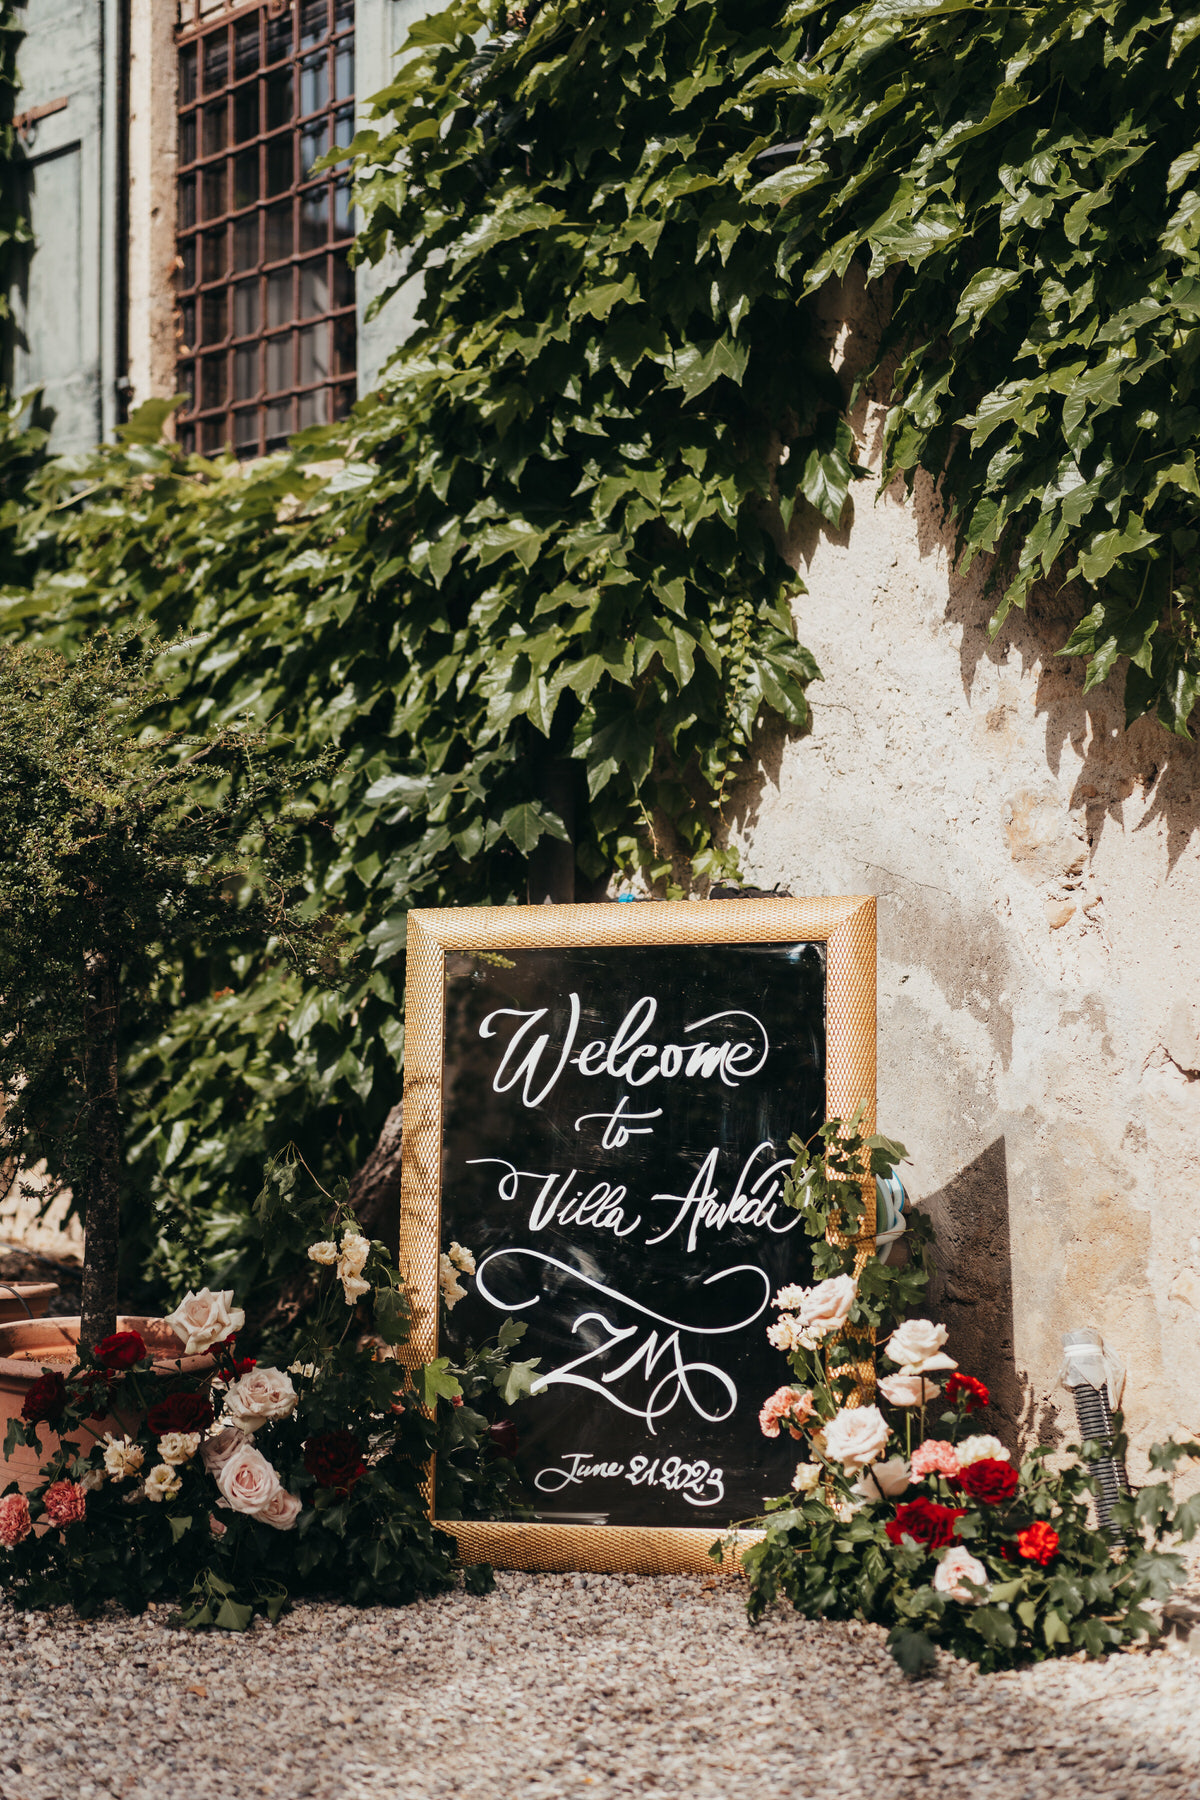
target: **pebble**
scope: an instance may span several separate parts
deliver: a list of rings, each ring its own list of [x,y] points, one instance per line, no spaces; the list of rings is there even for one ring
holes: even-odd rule
[[[110,1607],[93,1620],[0,1610],[0,1793],[8,1800],[297,1800],[613,1800],[864,1800],[1193,1800],[1200,1791],[1200,1658],[1157,1648],[1095,1662],[1059,1661],[990,1677],[943,1655],[935,1675],[912,1684],[896,1669],[878,1628],[802,1620],[782,1607],[751,1628],[737,1584],[703,1578],[501,1574],[492,1597],[453,1593],[398,1610],[308,1604],[242,1635],[183,1632],[162,1606],[135,1620]]]

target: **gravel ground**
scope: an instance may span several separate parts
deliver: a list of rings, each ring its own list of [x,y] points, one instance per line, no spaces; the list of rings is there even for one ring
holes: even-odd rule
[[[679,1796],[689,1800],[858,1800],[1016,1800],[1054,1794],[1055,1800],[1193,1800],[1200,1792],[1200,1658],[1167,1649],[986,1677],[946,1658],[935,1676],[911,1685],[895,1669],[877,1629],[805,1622],[781,1611],[753,1630],[746,1625],[738,1588],[701,1579],[507,1575],[488,1599],[456,1594],[397,1611],[311,1606],[243,1635],[189,1634],[170,1626],[165,1607],[134,1620],[113,1611],[85,1624],[67,1614],[27,1615],[0,1606],[0,1793],[4,1800],[377,1800],[516,1800]]]

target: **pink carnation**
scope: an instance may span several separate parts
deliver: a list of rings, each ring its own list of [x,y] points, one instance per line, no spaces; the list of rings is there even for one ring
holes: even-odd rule
[[[957,1477],[960,1472],[960,1462],[954,1445],[947,1440],[926,1440],[913,1451],[910,1461],[911,1478],[917,1480],[932,1475],[939,1475],[950,1478]]]
[[[47,1515],[51,1522],[59,1526],[63,1526],[84,1520],[86,1511],[86,1494],[82,1486],[67,1480],[59,1480],[47,1487],[42,1497]]]
[[[760,1427],[764,1435],[775,1439],[779,1436],[781,1425],[786,1425],[791,1436],[798,1439],[801,1434],[800,1428],[815,1414],[811,1392],[787,1386],[778,1389],[761,1407],[759,1417]]]
[[[32,1525],[28,1503],[24,1494],[12,1493],[0,1498],[0,1546],[11,1549],[30,1534]]]

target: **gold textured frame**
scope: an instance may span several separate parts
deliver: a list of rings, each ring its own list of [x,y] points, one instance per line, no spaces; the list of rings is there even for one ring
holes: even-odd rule
[[[411,1368],[437,1357],[444,1036],[444,964],[446,952],[501,952],[514,949],[815,941],[826,944],[826,1105],[828,1115],[848,1118],[861,1103],[864,1131],[875,1129],[876,1057],[876,906],[874,896],[839,898],[725,900],[709,902],[571,905],[412,911],[408,922],[404,1118],[400,1252],[413,1311],[412,1334],[402,1355]],[[656,1573],[709,1571],[713,1529],[612,1526],[571,1526],[518,1522],[437,1521],[432,1469],[427,1484],[435,1522],[455,1536],[464,1560],[521,1569]],[[864,1236],[873,1241],[873,1213],[864,1213]]]

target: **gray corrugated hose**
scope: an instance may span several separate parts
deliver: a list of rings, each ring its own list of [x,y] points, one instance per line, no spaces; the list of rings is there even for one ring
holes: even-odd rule
[[[1121,1360],[1105,1347],[1101,1334],[1094,1328],[1088,1327],[1063,1333],[1064,1361],[1059,1380],[1072,1391],[1081,1436],[1111,1447],[1114,1435],[1113,1412],[1119,1406],[1126,1374]],[[1096,1506],[1099,1526],[1113,1535],[1120,1535],[1113,1523],[1113,1507],[1117,1499],[1130,1493],[1124,1460],[1108,1454],[1094,1465],[1097,1478]]]

